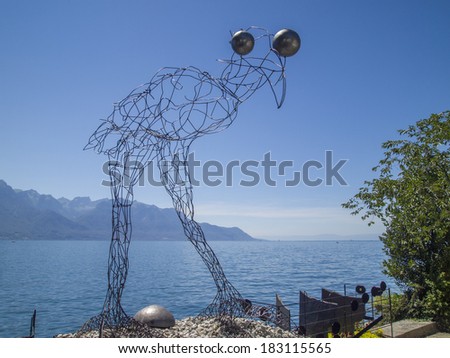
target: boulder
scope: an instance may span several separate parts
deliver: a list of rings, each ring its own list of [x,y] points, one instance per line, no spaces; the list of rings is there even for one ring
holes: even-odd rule
[[[135,320],[144,324],[146,324],[151,327],[160,328],[169,328],[175,326],[175,319],[172,313],[165,308],[161,306],[157,305],[152,305],[145,307],[136,313],[134,317]]]

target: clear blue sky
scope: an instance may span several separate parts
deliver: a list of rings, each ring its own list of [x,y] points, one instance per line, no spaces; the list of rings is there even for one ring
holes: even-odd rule
[[[203,161],[261,160],[268,151],[276,161],[291,160],[298,171],[308,159],[324,163],[326,150],[333,150],[333,161],[348,160],[339,172],[349,184],[343,187],[334,180],[332,185],[284,187],[284,177],[273,175],[278,184],[275,188],[263,184],[250,188],[237,185],[195,188],[196,219],[220,225],[240,227],[256,237],[276,238],[320,234],[376,234],[382,231],[381,225],[369,228],[358,218],[353,217],[339,205],[356,193],[364,180],[372,177],[371,168],[382,158],[381,142],[397,137],[396,131],[430,114],[450,109],[450,1],[383,0],[371,1],[328,0],[230,1],[29,1],[0,1],[0,151],[0,177],[15,188],[35,190],[58,197],[89,196],[93,199],[109,197],[109,189],[100,185],[103,178],[102,165],[106,158],[93,152],[82,150],[91,134],[112,109],[112,103],[123,98],[135,87],[147,81],[160,67],[193,65],[218,76],[223,66],[215,60],[230,57],[230,32],[253,25],[265,27],[274,33],[284,27],[295,29],[302,37],[302,49],[287,62],[287,97],[283,107],[277,110],[269,91],[263,91],[241,106],[237,121],[224,132],[199,139],[194,146],[196,159]],[[136,200],[168,208],[171,204],[164,190],[147,185],[136,192]],[[324,177],[323,170],[311,170],[311,179]]]

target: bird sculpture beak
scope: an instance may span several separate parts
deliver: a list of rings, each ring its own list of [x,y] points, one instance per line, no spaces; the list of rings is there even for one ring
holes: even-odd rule
[[[277,106],[277,109],[281,108],[285,100],[286,92],[286,78],[283,70],[283,72],[278,82],[273,89],[273,92]]]

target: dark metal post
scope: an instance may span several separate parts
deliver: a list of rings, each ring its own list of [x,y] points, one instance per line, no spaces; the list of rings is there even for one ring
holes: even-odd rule
[[[389,308],[390,325],[391,327],[391,338],[394,338],[393,325],[392,305],[391,295],[391,291],[390,288],[388,288],[388,292]]]
[[[36,316],[36,309],[35,309],[32,316],[30,324],[30,332],[29,336],[30,338],[34,338],[35,336],[35,332]]]

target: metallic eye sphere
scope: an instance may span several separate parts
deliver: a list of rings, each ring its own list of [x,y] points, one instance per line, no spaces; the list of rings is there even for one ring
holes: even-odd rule
[[[282,56],[287,57],[292,56],[296,54],[300,48],[301,44],[301,40],[298,34],[293,30],[288,29],[279,30],[275,35],[273,39],[272,45],[275,50]]]
[[[253,35],[246,31],[241,30],[241,31],[236,32],[233,36],[231,40],[231,44],[233,51],[242,56],[246,55],[252,51],[254,46],[255,42]]]

